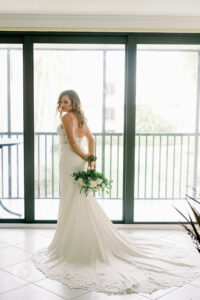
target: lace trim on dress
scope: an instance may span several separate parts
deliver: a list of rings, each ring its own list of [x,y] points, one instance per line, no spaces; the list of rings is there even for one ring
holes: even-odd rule
[[[41,250],[33,254],[32,259],[35,263],[38,269],[47,277],[61,282],[71,288],[76,288],[87,289],[87,291],[92,291],[101,292],[110,295],[119,295],[135,293],[148,293],[150,294],[158,290],[173,287],[180,287],[192,280],[199,278],[200,274],[200,270],[198,268],[191,273],[190,267],[184,268],[183,272],[179,271],[175,268],[165,274],[165,270],[147,271],[136,265],[128,268],[125,277],[123,271],[121,278],[115,275],[121,271],[119,270],[113,270],[111,275],[111,269],[100,273],[87,269],[81,272],[70,272],[67,265],[59,264],[58,260],[56,264],[52,265],[48,259],[50,257],[46,247],[41,249]],[[124,262],[124,267],[126,268]]]
[[[74,124],[73,128],[74,136],[76,139],[82,139],[86,136],[80,137],[76,136],[75,134],[75,130],[76,124],[74,118],[73,120]],[[62,124],[60,124],[60,127],[64,132],[65,135],[66,137],[65,130],[62,126]]]

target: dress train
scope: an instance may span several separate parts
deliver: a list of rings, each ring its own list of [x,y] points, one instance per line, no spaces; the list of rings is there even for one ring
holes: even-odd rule
[[[80,195],[80,187],[70,175],[80,169],[86,170],[88,164],[82,159],[71,149],[63,128],[58,126],[57,131],[60,141],[60,152],[59,171],[61,187],[61,193],[56,231],[52,240],[49,245],[33,253],[32,259],[39,270],[44,273],[46,277],[57,280],[65,284],[70,288],[79,288],[104,293],[108,295],[117,294],[144,293],[151,293],[157,290],[172,287],[182,286],[187,283],[195,279],[200,277],[200,256],[194,245],[188,236],[188,244],[172,241],[156,239],[152,240],[146,237],[135,237],[130,234],[122,232],[115,227],[99,204],[95,197],[90,192],[87,197],[83,191]],[[83,139],[76,137],[77,141],[82,149],[84,149]],[[74,135],[75,133],[75,122],[74,124]]]

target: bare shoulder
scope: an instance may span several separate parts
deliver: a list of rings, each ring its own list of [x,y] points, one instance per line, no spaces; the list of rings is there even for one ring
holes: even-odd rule
[[[65,114],[66,115],[72,117],[74,116],[74,112],[70,111]]]
[[[77,119],[77,117],[74,113],[70,111],[71,112],[69,112],[63,116],[63,117],[67,116],[65,117],[70,120]]]
[[[62,115],[62,119],[63,125],[69,125],[67,126],[73,125],[73,118],[72,114],[69,113],[65,114],[63,117]]]

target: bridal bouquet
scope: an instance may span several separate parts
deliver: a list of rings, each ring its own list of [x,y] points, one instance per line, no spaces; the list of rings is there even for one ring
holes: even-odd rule
[[[106,193],[109,194],[109,192],[108,190],[112,188],[112,184],[113,180],[109,180],[105,177],[104,173],[97,172],[96,170],[92,168],[88,168],[87,171],[81,171],[75,172],[71,175],[79,184],[81,188],[80,189],[80,194],[82,190],[84,190],[86,195],[88,195],[88,192],[91,191],[93,192],[93,196],[97,190],[98,191],[100,195],[100,190],[106,188]],[[97,157],[92,155],[88,157],[90,162],[96,161]]]

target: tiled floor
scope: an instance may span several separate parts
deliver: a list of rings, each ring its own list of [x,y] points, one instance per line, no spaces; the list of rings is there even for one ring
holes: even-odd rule
[[[200,278],[192,281],[182,287],[173,287],[168,289],[157,291],[150,295],[142,293],[138,294],[133,294],[121,296],[108,296],[102,293],[90,292],[86,290],[74,289],[70,289],[60,282],[46,278],[43,274],[36,269],[30,257],[32,252],[44,246],[49,244],[56,229],[6,229],[0,228],[0,300],[49,300],[66,299],[89,300],[102,300],[106,299],[115,300],[143,300],[147,299],[176,300],[200,300]],[[178,239],[184,243],[184,240],[189,238],[183,230],[157,230],[125,229],[130,232],[132,230],[134,235],[136,236],[141,234],[151,236],[152,241],[155,238],[164,239]]]

